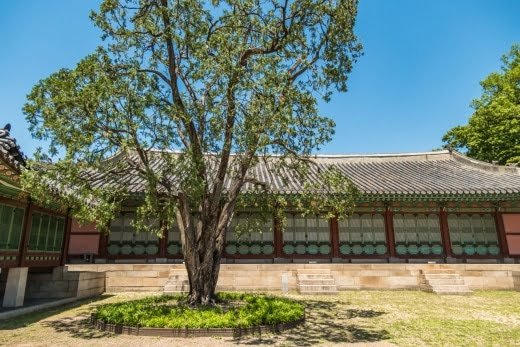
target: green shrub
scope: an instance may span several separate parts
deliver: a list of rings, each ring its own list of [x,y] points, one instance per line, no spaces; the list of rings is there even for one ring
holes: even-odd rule
[[[210,307],[193,308],[185,304],[185,297],[168,295],[149,297],[143,299],[99,306],[95,314],[97,318],[108,323],[132,326],[167,328],[221,328],[248,327],[262,325],[270,325],[290,322],[302,318],[304,314],[304,306],[300,303],[284,298],[265,295],[237,293],[219,293],[217,297],[217,305]]]

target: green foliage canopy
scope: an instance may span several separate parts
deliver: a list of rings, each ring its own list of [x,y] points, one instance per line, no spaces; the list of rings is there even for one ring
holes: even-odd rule
[[[488,162],[496,161],[500,164],[515,163],[520,163],[520,45],[514,45],[508,54],[502,56],[502,71],[491,74],[482,81],[483,95],[478,99],[473,100],[472,105],[474,112],[467,125],[457,126],[447,132],[443,138],[445,146],[465,150],[467,155],[476,159]]]
[[[49,191],[54,189],[82,221],[95,221],[100,228],[107,225],[129,193],[128,182],[123,180],[129,172],[145,180],[143,202],[138,211],[137,228],[145,229],[159,219],[177,220],[182,230],[191,230],[185,236],[200,240],[202,231],[221,235],[238,203],[251,200],[238,198],[245,183],[252,183],[268,194],[271,188],[256,177],[250,177],[250,168],[269,155],[277,155],[279,159],[270,168],[277,172],[295,172],[303,180],[309,170],[311,152],[330,140],[335,123],[317,110],[317,95],[328,101],[334,91],[347,91],[347,77],[362,49],[353,31],[357,8],[357,0],[306,0],[232,1],[105,0],[91,18],[102,31],[105,44],[79,62],[74,69],[63,69],[40,81],[30,93],[24,111],[34,137],[50,142],[49,149],[37,153],[37,161],[47,158],[59,159],[52,165],[32,164],[40,170],[26,171],[23,176],[24,187],[40,200],[49,199]],[[337,171],[325,170],[322,175],[322,188],[312,187],[319,197],[313,207],[323,210],[326,205],[342,216],[350,211],[355,187]],[[195,209],[206,226],[195,230],[188,216]],[[279,199],[264,198],[272,206],[288,203]],[[337,192],[327,204],[325,190]]]

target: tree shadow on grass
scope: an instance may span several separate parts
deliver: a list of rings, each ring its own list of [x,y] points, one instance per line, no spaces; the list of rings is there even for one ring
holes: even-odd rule
[[[56,320],[50,320],[42,322],[43,327],[44,326],[53,328],[56,332],[69,334],[71,337],[85,339],[94,339],[117,336],[112,333],[96,329],[90,325],[89,321],[89,317],[85,315],[80,316],[68,317]]]
[[[41,324],[47,327],[47,323],[53,321],[44,321],[49,317],[63,313],[63,312],[77,308],[81,306],[86,306],[79,311],[75,313],[75,317],[82,315],[88,315],[94,305],[98,305],[101,302],[113,296],[104,294],[99,296],[80,300],[71,303],[56,307],[23,315],[3,321],[0,321],[0,330],[12,330],[25,327],[38,322],[43,321]]]
[[[305,301],[306,307],[306,320],[304,324],[277,335],[271,335],[256,337],[243,338],[235,340],[236,343],[241,344],[257,345],[281,343],[283,344],[303,346],[311,346],[325,342],[332,343],[337,343],[376,342],[386,340],[390,338],[388,331],[374,328],[368,324],[361,324],[353,319],[357,318],[368,319],[378,317],[386,313],[385,312],[370,310],[365,310],[345,309],[348,304],[328,301]]]

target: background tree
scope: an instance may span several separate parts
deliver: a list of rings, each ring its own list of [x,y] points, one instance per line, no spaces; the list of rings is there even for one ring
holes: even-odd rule
[[[496,72],[491,74],[480,83],[483,89],[483,95],[472,102],[473,113],[467,125],[454,127],[444,135],[443,140],[449,147],[465,150],[469,157],[489,162],[496,161],[500,164],[513,163],[520,163],[520,45],[514,45],[508,54],[502,57],[502,72]]]
[[[318,113],[316,95],[329,100],[333,91],[347,91],[347,76],[362,49],[353,31],[357,8],[357,0],[238,0],[209,2],[193,0],[105,0],[91,18],[102,31],[105,45],[86,57],[73,69],[63,69],[38,83],[29,94],[24,110],[34,136],[50,143],[48,150],[37,154],[40,170],[25,171],[23,185],[42,201],[49,197],[49,190],[56,189],[81,221],[96,221],[100,228],[106,228],[132,189],[124,179],[129,174],[139,176],[145,183],[135,225],[138,230],[157,231],[157,219],[176,224],[180,229],[184,257],[190,284],[189,301],[194,304],[211,304],[217,280],[225,233],[239,204],[249,204],[263,210],[278,211],[287,204],[298,206],[305,212],[311,209],[344,215],[351,211],[354,188],[348,179],[332,169],[319,170],[319,180],[308,181],[312,151],[331,139],[334,121]],[[285,177],[287,172],[305,182],[306,193],[293,197],[291,201],[276,193],[268,183],[251,174],[251,168],[261,162],[273,174]],[[240,193],[246,183],[258,187],[258,194],[247,196]],[[43,157],[59,159],[55,164],[41,166]]]

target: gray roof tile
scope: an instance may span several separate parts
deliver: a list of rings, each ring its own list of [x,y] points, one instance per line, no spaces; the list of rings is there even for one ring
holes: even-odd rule
[[[371,155],[318,155],[311,158],[318,165],[311,168],[308,180],[315,183],[318,179],[318,168],[322,170],[330,166],[334,166],[351,179],[363,194],[393,195],[473,195],[520,194],[520,168],[493,165],[481,162],[468,158],[456,152],[439,151],[437,152]],[[269,157],[265,160],[261,160],[250,172],[258,180],[267,183],[271,190],[280,193],[297,193],[302,191],[304,184],[290,174],[288,170],[283,170],[285,179],[268,167],[278,157]],[[143,191],[144,183],[142,178],[130,172],[123,180],[128,186],[130,192],[137,193]],[[155,155],[153,166],[158,169],[161,165],[160,155]],[[254,190],[254,185],[248,182],[242,191],[246,192]]]

